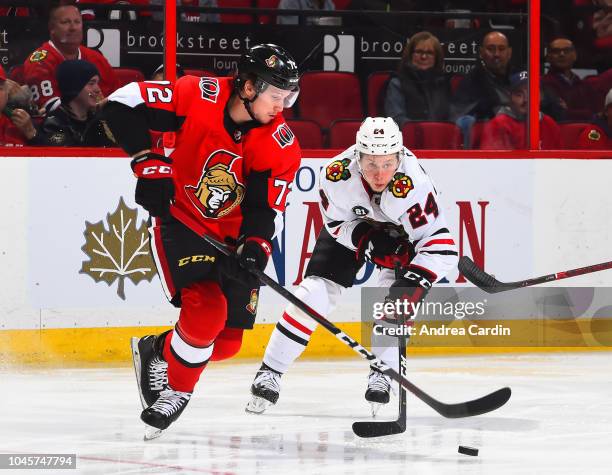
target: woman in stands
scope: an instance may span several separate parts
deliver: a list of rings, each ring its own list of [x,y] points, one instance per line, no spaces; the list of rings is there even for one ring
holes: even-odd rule
[[[430,121],[443,121],[448,120],[451,97],[450,79],[443,73],[443,54],[441,45],[437,37],[428,32],[424,31],[412,36],[404,49],[397,73],[391,79],[388,86],[385,99],[385,113],[394,119],[401,127],[405,122],[413,120]]]

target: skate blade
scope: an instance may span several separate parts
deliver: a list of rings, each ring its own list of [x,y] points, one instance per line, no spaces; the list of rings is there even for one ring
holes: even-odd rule
[[[149,441],[157,438],[161,436],[164,430],[145,424],[144,441]]]
[[[370,402],[371,410],[372,417],[375,418],[380,409],[383,405],[382,403]]]
[[[140,385],[141,377],[141,373],[140,356],[138,346],[139,338],[133,336],[130,341],[132,352],[134,369],[135,371],[137,386],[139,395],[143,409],[147,409],[148,406],[142,393]]]
[[[249,402],[245,408],[245,412],[255,414],[262,414],[268,407],[272,405],[272,403],[263,398],[256,396],[252,396],[252,398]]]

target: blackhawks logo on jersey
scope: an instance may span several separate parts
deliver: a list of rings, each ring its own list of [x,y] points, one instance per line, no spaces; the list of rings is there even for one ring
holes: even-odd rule
[[[219,218],[225,216],[241,203],[245,192],[245,186],[237,180],[236,176],[230,169],[233,163],[240,156],[225,150],[217,150],[211,154],[204,164],[201,177],[196,186],[186,185],[185,190],[187,195],[193,204],[204,217],[211,218]]]
[[[591,129],[588,134],[588,139],[592,141],[598,141],[601,139],[601,135],[598,130],[594,129]]]
[[[29,60],[31,62],[38,62],[42,61],[47,57],[48,53],[48,51],[43,49],[44,50],[39,50],[35,51],[30,55]]]
[[[333,162],[326,167],[326,178],[332,182],[336,182],[342,180],[348,180],[351,175],[348,169],[351,160],[346,158],[341,160],[337,160]]]
[[[412,180],[409,176],[399,172],[394,175],[393,179],[389,185],[389,190],[395,197],[400,198],[405,198],[408,194],[414,187]]]

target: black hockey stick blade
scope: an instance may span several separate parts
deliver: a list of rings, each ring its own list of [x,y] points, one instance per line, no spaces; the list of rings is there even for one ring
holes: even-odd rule
[[[450,418],[459,418],[475,416],[487,413],[497,409],[505,404],[511,398],[511,389],[507,386],[492,393],[477,399],[463,403],[449,404],[438,403],[438,407],[432,406],[436,411],[445,417]]]
[[[354,422],[352,425],[353,432],[358,436],[362,438],[368,438],[379,437],[398,434],[405,432],[406,426],[405,421],[396,420],[398,421],[364,421]]]
[[[459,271],[472,283],[481,289],[488,293],[496,293],[518,288],[521,286],[503,283],[499,281],[492,276],[481,269],[475,264],[473,260],[466,256],[462,256],[459,260],[458,267]]]

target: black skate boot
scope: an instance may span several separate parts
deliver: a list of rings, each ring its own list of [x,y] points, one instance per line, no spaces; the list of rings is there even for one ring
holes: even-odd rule
[[[371,404],[373,417],[375,417],[381,405],[389,403],[390,399],[390,378],[382,373],[372,368],[368,377],[368,385],[365,394],[365,399]]]
[[[141,412],[141,419],[148,426],[145,432],[145,440],[149,440],[157,437],[175,421],[185,409],[192,395],[192,392],[184,392],[172,390],[168,385],[166,385],[153,405]]]
[[[162,352],[165,339],[169,332],[168,331],[158,335],[150,335],[140,338],[132,337],[131,342],[133,360],[139,392],[143,409],[147,408],[155,402],[168,381],[167,370],[167,362],[163,359]]]
[[[278,401],[280,390],[280,379],[282,374],[273,370],[264,363],[262,365],[258,371],[251,387],[252,398],[245,408],[246,412],[260,414],[264,412],[270,405],[274,405]]]

